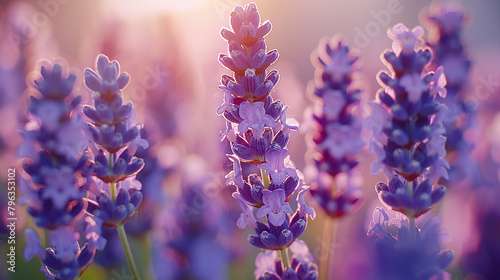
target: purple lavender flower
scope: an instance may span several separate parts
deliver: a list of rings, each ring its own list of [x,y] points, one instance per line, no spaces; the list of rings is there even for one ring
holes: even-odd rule
[[[181,195],[170,203],[165,203],[162,207],[160,215],[155,218],[153,257],[153,270],[155,274],[155,279],[197,279],[212,280],[227,279],[226,273],[231,251],[228,245],[233,234],[233,228],[221,197],[213,194],[213,179],[204,168],[191,168],[191,166],[199,166],[205,163],[195,155],[186,157],[180,186]]]
[[[256,267],[255,273],[256,279],[261,280],[273,279],[274,280],[296,279],[301,280],[314,280],[318,278],[317,265],[313,263],[313,258],[305,242],[301,240],[296,240],[290,247],[292,254],[292,265],[284,271],[282,270],[281,260],[278,259],[278,254],[273,251],[268,251],[259,253],[255,261]]]
[[[374,212],[374,218],[369,227],[368,235],[377,237],[376,241],[377,279],[428,279],[433,276],[440,280],[447,273],[443,271],[451,262],[455,254],[448,250],[441,251],[438,231],[441,220],[435,216],[429,219],[421,229],[415,226],[415,219],[430,210],[432,206],[444,197],[446,190],[444,186],[432,187],[441,176],[447,176],[447,163],[444,157],[445,132],[442,122],[446,107],[437,101],[438,95],[445,94],[442,70],[428,73],[421,71],[432,60],[432,54],[428,49],[422,50],[417,46],[422,42],[423,30],[420,26],[410,30],[402,24],[398,24],[388,31],[389,36],[394,39],[393,50],[385,52],[384,57],[392,69],[390,73],[381,72],[378,77],[381,85],[386,87],[378,93],[378,102],[372,102],[372,116],[366,120],[365,127],[372,132],[370,147],[377,159],[371,166],[373,175],[383,170],[389,180],[389,184],[379,183],[376,187],[380,200],[390,209],[401,212],[396,220],[389,221],[389,217],[383,209],[377,208]]]
[[[124,104],[121,91],[127,84],[130,78],[127,73],[120,73],[118,61],[111,61],[104,55],[100,55],[97,60],[97,73],[89,69],[85,70],[85,82],[88,88],[94,91],[94,107],[84,106],[83,112],[87,118],[88,129],[94,145],[95,162],[93,166],[96,184],[92,187],[87,211],[103,220],[103,224],[110,227],[116,227],[126,255],[129,266],[135,279],[139,279],[139,274],[133,259],[132,252],[129,246],[124,225],[130,218],[136,214],[143,198],[140,182],[136,181],[135,177],[144,166],[144,160],[133,156],[139,146],[145,149],[149,146],[148,142],[140,137],[141,124],[134,124],[135,118],[135,111],[131,102]]]
[[[41,271],[46,275],[48,279],[58,279],[65,280],[74,279],[81,276],[83,272],[91,262],[97,250],[102,250],[108,241],[101,236],[101,225],[102,221],[98,218],[87,217],[85,220],[87,224],[85,231],[85,239],[88,243],[81,249],[78,242],[80,234],[70,227],[60,227],[50,233],[50,241],[51,247],[47,249],[43,249],[40,238],[35,230],[28,228],[25,233],[27,241],[27,245],[24,251],[25,259],[29,260],[36,255],[40,258],[43,264]]]
[[[411,242],[409,224],[407,219],[401,215],[394,219],[390,219],[387,213],[381,208],[376,208],[373,214],[373,219],[370,223],[368,234],[375,239],[375,255],[376,263],[374,279],[385,279],[389,280],[404,279],[420,280],[428,279],[432,276],[442,277],[447,274],[444,270],[451,262],[454,257],[453,251],[447,250],[442,250],[440,246],[439,235],[440,218],[436,215],[428,220],[421,230],[416,231],[416,242]]]
[[[228,41],[228,54],[220,54],[219,59],[220,63],[233,72],[233,76],[223,75],[220,88],[224,91],[224,101],[217,109],[216,113],[226,119],[226,131],[222,133],[221,140],[229,139],[233,154],[227,156],[233,163],[233,169],[226,177],[226,185],[235,186],[238,190],[232,195],[238,201],[243,211],[236,225],[241,228],[249,226],[255,229],[255,234],[249,235],[248,240],[251,244],[259,248],[273,250],[280,250],[282,255],[287,255],[286,250],[305,230],[308,216],[315,212],[305,204],[303,197],[307,187],[300,196],[300,208],[294,212],[288,202],[297,189],[299,182],[299,176],[290,158],[290,153],[286,148],[291,132],[298,130],[298,124],[286,115],[288,107],[283,105],[281,101],[273,99],[270,94],[280,78],[276,70],[266,72],[267,68],[278,59],[277,50],[267,52],[264,37],[271,29],[271,24],[267,21],[262,24],[255,3],[250,3],[244,7],[238,6],[234,8],[230,21],[232,30],[222,28],[221,36]],[[240,162],[251,163],[260,169],[260,174],[251,174],[244,179]],[[288,262],[283,261],[285,275],[291,273],[295,275],[294,267],[289,267]]]
[[[75,76],[71,74],[64,78],[62,65],[56,64],[49,70],[50,65],[42,66],[41,71],[42,79],[35,81],[36,88],[41,95],[39,98],[32,95],[27,114],[32,120],[21,133],[25,141],[18,152],[20,156],[29,157],[24,161],[23,168],[31,178],[21,184],[21,189],[25,196],[21,198],[21,202],[28,205],[27,211],[34,217],[37,226],[45,227],[51,229],[73,223],[82,212],[84,208],[83,198],[85,189],[89,186],[91,170],[89,160],[83,153],[83,149],[88,142],[84,139],[83,123],[79,117],[75,117],[72,113],[79,104],[80,96],[71,100],[69,96],[75,80]],[[79,141],[66,141],[73,138],[63,135],[74,134]],[[51,108],[52,114],[45,114],[47,107]],[[84,177],[79,182],[76,177]]]
[[[123,104],[120,90],[124,88],[130,79],[126,72],[119,75],[119,64],[115,61],[110,62],[106,56],[100,55],[97,61],[98,74],[89,69],[85,70],[85,83],[94,93],[94,107],[85,106],[82,111],[88,119],[88,127],[94,143],[100,148],[95,158],[93,175],[103,182],[109,184],[109,193],[102,189],[95,192],[95,201],[90,201],[89,212],[100,217],[107,226],[114,226],[125,223],[128,219],[134,215],[143,198],[142,193],[134,188],[128,190],[122,186],[124,181],[135,176],[144,166],[144,160],[133,156],[132,151],[136,149],[131,147],[132,143],[139,142],[147,147],[148,142],[140,138],[140,126],[132,123],[135,112],[130,102]],[[118,186],[119,190],[114,189]]]
[[[359,187],[354,180],[348,180],[348,184],[343,184],[336,177],[343,172],[350,177],[357,176],[354,168],[357,164],[356,154],[360,152],[365,144],[361,137],[361,125],[360,116],[352,112],[359,109],[359,95],[361,90],[352,87],[353,75],[357,68],[357,59],[345,42],[334,38],[330,43],[320,46],[322,53],[317,59],[316,71],[317,79],[315,83],[314,93],[317,111],[311,114],[315,124],[308,137],[313,137],[313,160],[317,170],[315,179],[312,185],[311,194],[326,213],[334,219],[356,211],[360,203]]]
[[[451,2],[435,6],[427,17],[431,31],[437,34],[436,39],[428,42],[428,45],[433,49],[434,57],[430,68],[435,69],[442,65],[447,82],[445,87],[448,93],[446,97],[437,99],[447,105],[449,109],[444,117],[443,125],[446,130],[445,135],[447,139],[445,146],[448,153],[448,158],[451,162],[449,182],[456,182],[461,180],[470,175],[470,153],[474,145],[466,140],[465,137],[467,130],[471,128],[474,122],[476,109],[470,103],[466,102],[466,94],[470,81],[470,73],[471,63],[461,37],[462,29],[466,22],[468,17],[460,4]]]
[[[436,96],[430,93],[441,92],[443,91],[434,89],[437,83],[431,82],[437,75],[431,72],[421,76],[419,80],[414,79],[421,73],[424,66],[428,64],[432,56],[429,49],[407,52],[411,44],[415,48],[415,43],[421,41],[417,36],[423,35],[418,28],[411,32],[403,25],[399,24],[394,27],[392,32],[396,38],[394,46],[404,45],[400,47],[394,47],[394,51],[388,51],[383,56],[392,68],[390,74],[382,71],[379,75],[379,82],[385,86],[385,90],[378,93],[380,103],[372,103],[373,113],[365,122],[365,127],[372,132],[371,148],[377,158],[376,162],[372,164],[372,174],[385,170],[390,179],[395,174],[399,174],[408,181],[412,181],[429,168],[431,173],[445,163],[440,160],[444,155],[444,148],[442,119],[440,116],[445,110],[443,105],[435,101]],[[416,38],[406,38],[412,36]],[[411,88],[410,92],[406,88]]]
[[[50,279],[73,279],[80,276],[93,259],[96,251],[104,248],[106,241],[101,235],[102,221],[97,217],[91,217],[86,214],[86,192],[92,184],[90,162],[83,150],[89,143],[84,136],[84,123],[74,110],[79,106],[80,97],[71,99],[70,95],[75,81],[75,76],[71,74],[65,78],[61,64],[56,64],[49,70],[49,64],[41,68],[42,79],[35,81],[36,90],[42,95],[38,97],[32,95],[27,114],[31,121],[22,132],[25,141],[19,151],[20,156],[27,156],[22,167],[30,177],[21,181],[21,189],[24,194],[20,203],[28,205],[27,211],[34,219],[36,225],[50,230],[50,242],[52,247],[44,250],[37,233],[32,229],[26,229],[27,246],[24,254],[27,261],[37,254],[43,263],[42,272]],[[74,226],[85,219],[87,225],[85,236],[86,243],[81,249],[78,243],[79,235]]]
[[[281,189],[277,189],[273,191],[270,191],[264,188],[263,193],[263,199],[264,205],[258,210],[257,214],[257,218],[262,218],[267,215],[269,222],[275,226],[279,226],[283,224],[286,218],[286,213],[292,214],[293,212],[289,204],[285,200],[285,191]]]
[[[407,216],[413,215],[416,218],[430,210],[432,206],[442,199],[446,193],[446,188],[442,185],[433,189],[429,180],[424,180],[419,183],[416,179],[413,183],[414,189],[413,194],[409,193],[408,183],[396,175],[386,184],[381,182],[376,185],[376,190],[379,195],[379,200],[389,208],[395,211],[401,212]]]

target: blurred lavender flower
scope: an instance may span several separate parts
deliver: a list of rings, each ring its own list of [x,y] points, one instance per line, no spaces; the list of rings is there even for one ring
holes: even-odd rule
[[[78,241],[81,235],[71,227],[60,227],[50,233],[50,241],[51,247],[45,250],[42,248],[40,238],[34,229],[28,228],[25,232],[27,243],[24,253],[25,260],[29,260],[36,255],[41,259],[43,266],[40,271],[49,279],[56,279],[65,280],[74,279],[81,276],[84,270],[89,266],[93,259],[97,249],[102,250],[108,241],[101,236],[101,231],[102,221],[98,218],[87,217],[85,220],[87,224],[85,231],[85,239],[87,243],[84,247],[80,248]]]
[[[408,220],[400,214],[394,219],[390,220],[388,215],[383,208],[376,208],[373,214],[373,220],[370,222],[368,234],[375,239],[376,250],[376,263],[374,279],[394,280],[399,279],[407,279],[424,280],[431,279],[432,276],[437,277],[432,279],[450,279],[448,274],[443,270],[450,264],[455,254],[449,250],[442,250],[440,246],[439,235],[440,218],[436,216],[430,218],[420,230],[416,230],[416,242],[412,242],[410,235],[410,230]]]
[[[427,44],[432,48],[434,54],[433,63],[431,67],[435,69],[439,66],[443,67],[443,71],[446,77],[446,89],[448,94],[442,98],[437,99],[446,105],[449,109],[444,117],[443,123],[446,130],[446,144],[447,158],[450,163],[449,180],[451,183],[456,182],[471,176],[470,171],[470,154],[474,145],[468,141],[465,137],[466,132],[472,127],[475,121],[475,106],[466,101],[466,94],[470,81],[470,73],[471,63],[461,37],[462,29],[468,18],[463,8],[459,3],[454,2],[450,2],[435,6],[425,20],[429,21],[430,31],[437,34],[436,38]]]
[[[270,21],[260,24],[260,16],[254,2],[243,7],[237,5],[232,12],[230,22],[232,30],[222,28],[221,36],[229,42],[228,54],[220,54],[219,59],[220,63],[233,72],[233,76],[223,75],[220,88],[224,91],[224,101],[217,109],[217,113],[226,119],[226,129],[221,138],[229,140],[233,154],[227,156],[233,163],[233,169],[226,177],[228,186],[235,186],[238,190],[232,195],[238,200],[243,211],[236,225],[241,228],[249,226],[255,229],[255,234],[249,235],[248,239],[251,244],[261,249],[279,250],[288,259],[286,249],[304,232],[310,211],[302,211],[307,208],[302,198],[302,210],[293,211],[288,203],[292,195],[296,192],[299,181],[299,176],[290,158],[290,153],[286,148],[290,133],[299,129],[295,120],[286,117],[287,107],[278,100],[273,100],[270,94],[280,77],[275,69],[266,74],[266,69],[278,59],[277,50],[267,51],[264,37],[271,29]],[[261,170],[260,174],[251,174],[244,179],[241,167],[242,162],[253,164]],[[290,268],[288,262],[283,261],[284,268]]]
[[[312,195],[328,216],[336,218],[355,211],[359,205],[360,198],[358,181],[349,179],[357,176],[357,172],[353,169],[358,163],[355,157],[365,145],[361,137],[362,127],[359,112],[359,95],[362,91],[353,87],[353,74],[357,69],[356,61],[359,59],[352,52],[345,42],[334,38],[331,42],[320,46],[320,54],[316,61],[316,77],[314,91],[316,110],[311,114],[315,124],[307,136],[313,140],[311,147],[316,174],[311,192]],[[336,176],[341,173],[345,173],[348,179],[343,184]]]
[[[274,251],[268,251],[259,253],[255,261],[256,266],[255,275],[257,280],[284,280],[289,279],[306,280],[314,280],[318,278],[318,270],[317,265],[313,263],[313,257],[304,241],[300,240],[297,240],[289,247],[292,252],[292,261],[291,267],[288,267],[284,272],[282,266],[282,261],[278,259],[278,254]]]
[[[231,253],[228,245],[233,231],[225,204],[222,200],[219,190],[214,184],[213,179],[206,171],[203,160],[196,156],[186,156],[183,162],[181,183],[179,187],[181,192],[180,196],[171,203],[163,204],[160,214],[155,218],[156,222],[153,231],[153,272],[157,280],[193,279],[216,280],[227,279],[227,271]]]
[[[471,232],[472,234],[468,237],[464,255],[460,261],[461,266],[468,277],[475,277],[478,279],[494,279],[500,274],[500,267],[496,264],[500,263],[500,208],[497,200],[500,194],[500,185],[492,187],[482,187],[474,189],[470,198],[471,204],[472,214],[474,218],[474,223]]]
[[[21,204],[28,204],[27,210],[33,217],[37,226],[53,229],[59,226],[64,226],[75,222],[77,216],[81,214],[84,208],[83,198],[85,190],[90,183],[90,163],[87,157],[82,152],[88,142],[84,137],[83,123],[79,117],[72,113],[79,104],[81,98],[77,97],[71,100],[67,98],[71,92],[75,78],[71,73],[68,77],[63,77],[63,70],[61,64],[55,64],[50,70],[48,65],[41,67],[42,80],[35,81],[36,88],[42,97],[31,96],[31,102],[28,107],[27,115],[31,120],[21,132],[24,140],[19,149],[19,157],[27,157],[24,161],[23,167],[30,179],[21,181],[21,190],[24,195],[20,200]],[[78,137],[78,141],[73,140]]]
[[[400,212],[408,216],[412,215],[416,218],[430,210],[431,207],[444,197],[446,193],[446,188],[442,185],[436,188],[432,189],[432,186],[427,178],[419,183],[416,179],[412,182],[414,189],[413,194],[409,193],[408,183],[403,178],[403,180],[396,174],[392,179],[390,179],[388,184],[380,182],[376,185],[376,190],[379,195],[380,201],[392,210]]]
[[[44,250],[37,233],[31,228],[26,229],[27,246],[25,250],[25,258],[29,261],[35,254],[42,260],[43,266],[41,271],[50,279],[73,279],[80,276],[93,259],[96,251],[104,248],[106,241],[101,235],[102,222],[99,218],[86,216],[86,193],[92,182],[91,177],[92,169],[83,149],[90,143],[84,136],[84,125],[80,117],[75,112],[80,102],[80,96],[71,100],[70,96],[75,80],[75,75],[64,76],[62,67],[59,63],[50,68],[50,64],[41,68],[42,79],[34,82],[41,97],[31,96],[31,102],[28,107],[27,115],[31,120],[21,132],[25,142],[20,146],[19,157],[26,157],[23,167],[30,179],[21,179],[21,190],[24,194],[20,201],[21,204],[28,204],[27,211],[34,219],[36,225],[51,230],[50,239],[51,248]],[[73,226],[84,219],[87,225],[85,232],[86,243],[81,249],[78,243],[79,234]]]
[[[391,68],[391,73],[379,72],[379,83],[386,88],[378,93],[378,102],[372,102],[372,115],[365,120],[365,127],[372,132],[370,147],[377,160],[371,165],[373,175],[383,170],[389,179],[389,184],[379,183],[376,187],[380,200],[388,207],[405,215],[390,223],[388,215],[383,209],[377,208],[374,213],[374,219],[370,224],[368,235],[377,235],[376,252],[377,266],[379,273],[378,279],[428,279],[432,276],[441,279],[445,275],[443,271],[451,262],[455,254],[451,251],[440,251],[438,232],[440,221],[438,217],[433,217],[420,229],[415,226],[415,219],[429,210],[436,203],[444,197],[446,190],[444,186],[431,188],[441,176],[447,177],[448,164],[444,158],[445,132],[442,122],[446,107],[437,101],[437,95],[445,94],[441,67],[435,73],[422,71],[432,58],[432,54],[428,49],[422,50],[418,45],[422,43],[423,29],[418,26],[411,30],[402,24],[397,24],[387,33],[393,40],[393,51],[387,51],[383,56]]]

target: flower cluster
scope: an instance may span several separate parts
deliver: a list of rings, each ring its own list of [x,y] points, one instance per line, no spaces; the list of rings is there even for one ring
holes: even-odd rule
[[[119,65],[117,61],[110,62],[106,56],[100,55],[97,60],[97,68],[98,74],[87,68],[85,72],[85,83],[94,93],[94,107],[86,106],[82,110],[88,120],[87,126],[93,142],[98,150],[95,157],[93,175],[99,179],[96,183],[96,187],[91,190],[96,199],[89,203],[89,213],[99,217],[109,226],[114,226],[125,223],[128,219],[134,215],[143,198],[140,188],[140,183],[135,180],[135,176],[144,166],[144,160],[133,156],[139,145],[147,148],[148,142],[140,137],[140,124],[134,125],[135,113],[131,102],[124,104],[121,91],[127,84],[130,77],[126,72],[119,75]]]
[[[313,143],[312,142],[313,158],[317,171],[315,186],[310,192],[329,217],[337,218],[355,211],[359,205],[359,186],[355,179],[357,174],[353,169],[358,163],[355,156],[363,148],[365,144],[361,137],[362,128],[359,113],[359,95],[361,90],[353,88],[353,73],[357,70],[356,63],[358,59],[343,41],[335,39],[321,47],[320,54],[317,60],[314,94],[317,105],[313,114],[314,126],[311,131]],[[342,172],[345,176],[337,177]],[[358,111],[358,116],[354,112]]]
[[[107,241],[100,236],[102,220],[97,217],[88,216],[85,212],[87,206],[85,195],[92,182],[91,178],[92,170],[89,160],[83,150],[88,144],[84,134],[84,123],[76,113],[81,97],[74,98],[70,97],[76,77],[72,74],[65,76],[61,64],[41,66],[42,79],[34,82],[40,97],[32,96],[28,109],[27,116],[30,121],[22,132],[24,140],[19,152],[21,157],[25,157],[23,167],[29,178],[22,181],[21,189],[24,195],[20,202],[27,205],[27,211],[33,218],[37,226],[50,230],[50,248],[44,250],[37,232],[30,227],[25,231],[28,242],[24,254],[27,261],[36,255],[42,260],[43,265],[42,270],[49,279],[73,279],[81,275],[92,260],[97,249],[102,250]],[[80,249],[75,226],[80,223],[86,224],[85,239],[87,243]]]
[[[296,240],[290,247],[292,254],[292,263],[290,267],[283,271],[281,259],[279,259],[276,251],[268,251],[259,253],[255,261],[256,267],[255,275],[258,280],[283,280],[288,279],[311,280],[318,278],[318,269],[317,265],[313,263],[313,257],[304,241],[300,240]]]
[[[466,140],[465,134],[473,125],[475,113],[474,103],[466,102],[466,93],[469,82],[471,64],[461,38],[462,28],[467,19],[467,15],[459,4],[452,2],[435,6],[428,18],[432,26],[431,30],[438,35],[436,40],[428,43],[433,50],[434,55],[432,68],[436,68],[441,65],[447,81],[446,88],[448,96],[437,99],[442,103],[446,104],[449,109],[444,118],[443,124],[446,130],[445,135],[447,139],[446,144],[447,157],[450,162],[449,181],[456,182],[466,177],[469,172],[470,166],[470,160],[469,155],[474,145]]]
[[[366,119],[364,125],[372,134],[370,148],[375,155],[376,161],[372,163],[371,170],[374,175],[383,170],[390,180],[396,173],[408,181],[413,181],[429,169],[429,179],[432,186],[440,176],[447,177],[446,169],[448,165],[444,158],[445,152],[444,146],[446,141],[445,132],[442,122],[447,107],[435,100],[437,94],[444,97],[446,93],[444,86],[446,82],[441,67],[435,73],[429,72],[424,75],[420,74],[425,66],[430,62],[432,55],[429,49],[415,51],[414,49],[417,43],[422,42],[419,38],[423,35],[423,30],[420,26],[409,31],[404,25],[400,24],[395,26],[389,34],[394,40],[393,51],[387,51],[383,56],[392,69],[391,73],[381,72],[378,77],[379,81],[386,88],[378,92],[378,102],[370,102],[373,114]]]
[[[443,277],[448,274],[442,270],[450,264],[454,257],[454,253],[449,250],[442,250],[440,246],[439,235],[440,220],[438,216],[435,216],[430,219],[422,226],[421,230],[411,229],[408,220],[405,216],[399,214],[396,218],[390,219],[388,214],[381,208],[376,208],[373,214],[373,219],[370,223],[368,233],[369,235],[376,236],[376,253],[378,256],[376,266],[378,279],[394,280],[398,279],[421,280],[426,280],[433,276]],[[415,242],[412,242],[410,230],[416,231]]]
[[[388,35],[394,40],[392,51],[387,51],[383,56],[391,69],[391,73],[381,72],[378,77],[380,84],[386,88],[378,93],[378,102],[371,102],[372,115],[365,120],[365,126],[373,133],[370,146],[377,159],[371,166],[373,175],[383,170],[389,179],[389,184],[378,183],[376,189],[380,199],[388,208],[403,213],[409,220],[409,226],[402,225],[404,219],[400,219],[398,229],[389,235],[381,233],[392,231],[389,226],[383,227],[389,218],[382,209],[376,209],[374,214],[376,218],[367,234],[377,236],[384,249],[377,251],[379,262],[390,263],[393,258],[406,259],[410,268],[400,271],[396,267],[388,268],[380,267],[380,279],[427,279],[433,275],[442,274],[442,270],[451,262],[454,254],[450,251],[443,259],[435,256],[439,250],[439,241],[436,234],[439,223],[434,221],[434,216],[428,223],[432,230],[429,238],[425,238],[427,224],[421,229],[415,226],[415,219],[427,211],[436,203],[444,197],[446,190],[444,186],[432,187],[441,176],[446,177],[448,164],[445,159],[445,131],[442,122],[447,107],[436,100],[438,95],[444,97],[447,91],[443,87],[446,81],[441,66],[435,73],[422,71],[432,58],[431,51],[417,47],[422,43],[423,30],[420,26],[410,30],[402,24],[398,24],[388,31]],[[411,264],[418,264],[418,269]],[[404,278],[399,273],[406,273]]]
[[[284,250],[305,231],[308,215],[314,218],[315,212],[304,203],[303,196],[309,187],[298,186],[299,176],[290,158],[290,152],[286,149],[290,133],[298,129],[296,122],[286,117],[288,107],[283,105],[281,101],[273,99],[270,94],[280,77],[275,69],[267,74],[266,70],[278,57],[277,50],[267,51],[264,37],[271,29],[271,24],[267,21],[261,24],[256,5],[252,3],[244,7],[237,6],[232,13],[230,22],[232,30],[222,29],[221,36],[229,42],[229,54],[221,54],[219,60],[224,66],[234,72],[234,76],[223,75],[221,88],[224,92],[224,102],[216,111],[225,118],[227,128],[222,137],[229,140],[233,154],[227,156],[233,163],[233,169],[227,176],[227,185],[235,186],[238,190],[232,195],[241,205],[243,212],[237,224],[241,229],[248,225],[255,230],[255,234],[251,234],[248,239],[251,244],[259,248],[273,250]],[[252,174],[244,178],[241,163],[251,163],[260,169],[260,174]],[[293,211],[288,201],[295,192],[300,205],[297,211]]]
[[[227,279],[226,273],[231,257],[231,237],[234,232],[234,227],[220,195],[219,186],[215,185],[213,177],[209,174],[204,161],[200,157],[193,155],[186,155],[180,165],[181,177],[179,186],[180,196],[175,198],[169,197],[170,203],[163,204],[159,214],[155,219],[152,256],[153,271],[157,280],[184,279],[193,279],[216,280]]]

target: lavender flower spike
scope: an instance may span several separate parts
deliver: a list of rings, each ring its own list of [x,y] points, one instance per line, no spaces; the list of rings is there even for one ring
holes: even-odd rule
[[[130,78],[127,73],[120,73],[120,69],[118,61],[111,61],[104,55],[100,55],[97,60],[97,73],[89,69],[85,70],[85,82],[88,88],[94,91],[93,97],[95,106],[84,106],[83,112],[87,118],[88,128],[96,149],[94,149],[95,161],[93,166],[96,185],[92,190],[87,211],[100,219],[104,225],[117,228],[130,267],[135,279],[140,279],[127,239],[124,225],[131,217],[135,215],[144,196],[140,190],[140,184],[134,177],[144,168],[144,160],[133,156],[139,145],[145,148],[149,146],[148,142],[141,138],[140,132],[143,124],[134,124],[135,116],[135,111],[131,102],[124,103],[121,91],[127,84]],[[91,235],[91,246],[98,248],[102,245]]]
[[[22,181],[21,188],[24,195],[20,202],[28,205],[27,210],[37,226],[45,228],[50,235],[51,248],[43,249],[40,237],[34,229],[28,228],[25,232],[27,243],[23,256],[28,260],[37,255],[42,263],[42,272],[50,279],[74,279],[80,276],[92,261],[97,250],[102,250],[106,244],[106,240],[101,235],[101,223],[99,218],[88,216],[86,201],[89,189],[93,185],[91,163],[85,152],[86,147],[90,144],[84,133],[85,126],[77,110],[81,97],[71,98],[71,92],[76,78],[73,74],[65,75],[60,64],[49,65],[45,64],[41,69],[42,78],[34,83],[39,94],[31,96],[31,102],[28,106],[27,116],[30,120],[22,134],[25,141],[19,151],[21,157],[26,156],[23,167],[29,178]],[[74,227],[84,221],[93,225],[86,230],[85,243],[81,248],[78,242],[80,233]]]
[[[450,160],[450,175],[449,182],[454,183],[471,176],[470,171],[470,154],[474,145],[465,139],[466,132],[473,126],[475,119],[475,113],[476,109],[474,105],[467,101],[466,93],[470,82],[470,76],[471,62],[468,56],[467,49],[463,42],[461,33],[468,19],[468,16],[461,5],[455,2],[449,2],[431,7],[431,13],[424,16],[424,20],[429,23],[429,30],[437,35],[434,40],[429,40],[428,45],[433,49],[434,55],[430,69],[437,69],[436,72],[441,71],[446,75],[447,82],[445,86],[449,95],[439,98],[439,101],[447,105],[449,109],[444,116],[443,124],[446,131],[445,135],[447,139],[445,146],[448,153],[448,160]]]
[[[365,144],[361,137],[361,122],[360,115],[352,112],[359,111],[359,98],[360,90],[352,86],[355,73],[359,67],[357,63],[358,58],[344,41],[335,38],[330,42],[319,47],[320,56],[314,61],[316,65],[316,77],[314,91],[315,110],[311,116],[314,122],[314,126],[309,132],[308,137],[312,138],[310,147],[313,152],[313,160],[316,175],[312,184],[311,193],[321,208],[332,218],[337,218],[356,211],[360,203],[359,187],[354,180],[348,180],[349,184],[342,184],[337,176],[345,173],[349,177],[357,176],[357,172],[354,168],[357,164],[356,155],[361,151]]]
[[[273,100],[270,94],[280,78],[276,70],[267,73],[267,68],[278,59],[277,50],[267,51],[264,37],[271,29],[271,22],[260,23],[260,16],[254,3],[250,3],[244,7],[238,6],[234,8],[230,22],[232,30],[222,28],[221,36],[228,41],[228,54],[221,54],[218,61],[232,72],[232,76],[222,75],[220,88],[224,91],[223,104],[217,108],[216,113],[226,119],[226,130],[222,133],[221,140],[229,140],[232,152],[228,157],[233,163],[233,169],[226,177],[226,185],[236,187],[237,191],[232,195],[238,201],[243,211],[237,223],[238,227],[243,228],[247,225],[255,229],[255,234],[248,235],[248,241],[256,247],[271,250],[279,250],[282,255],[286,254],[286,250],[305,230],[309,216],[314,215],[314,211],[306,206],[302,199],[300,208],[294,212],[288,202],[292,195],[296,193],[299,177],[291,159],[287,146],[291,132],[298,130],[298,124],[287,117],[288,107],[279,100]],[[260,168],[260,174],[256,173],[243,177],[242,163],[252,164]],[[283,270],[286,274],[294,270],[287,262],[288,257],[284,257]],[[300,194],[302,198],[307,189]],[[257,220],[253,215],[255,210]]]
[[[444,158],[445,154],[444,146],[446,139],[444,135],[443,118],[447,108],[437,100],[445,94],[445,79],[440,68],[435,73],[423,71],[432,59],[432,53],[427,49],[421,49],[423,30],[420,26],[410,30],[402,24],[398,24],[387,32],[394,41],[392,51],[388,51],[383,55],[390,68],[390,73],[382,72],[378,75],[379,82],[385,89],[378,91],[378,101],[371,103],[373,109],[372,114],[365,122],[365,127],[372,132],[371,147],[377,159],[372,166],[372,173],[384,172],[390,182],[377,184],[376,190],[382,203],[391,209],[401,213],[396,220],[389,221],[389,215],[381,208],[375,209],[374,219],[370,224],[368,234],[375,237],[376,279],[440,279],[447,274],[444,270],[452,261],[454,252],[440,249],[438,229],[440,224],[440,217],[432,216],[420,230],[414,220],[430,209],[445,196],[446,190],[444,186],[432,187],[440,177],[446,177],[448,164]]]

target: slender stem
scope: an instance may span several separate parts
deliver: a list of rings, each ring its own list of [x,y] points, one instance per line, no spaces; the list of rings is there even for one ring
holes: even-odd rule
[[[282,259],[283,272],[289,267],[290,267],[288,256],[287,248],[285,247],[280,251],[281,261]]]
[[[413,211],[409,211],[408,215],[409,221],[409,227],[410,239],[412,242],[416,242],[416,241],[415,220]],[[408,191],[411,198],[413,199],[413,191],[414,193],[413,186],[413,181],[408,181]]]
[[[120,239],[122,243],[126,256],[129,266],[133,274],[135,280],[140,280],[139,274],[137,268],[133,259],[133,256],[127,238],[125,230],[123,225],[118,225],[117,227]]]
[[[116,201],[116,183],[110,183],[110,190],[111,196],[113,201]]]
[[[263,182],[265,189],[268,189],[270,185],[270,181],[268,176],[266,175],[266,171],[263,169],[259,170],[261,171],[262,182]]]
[[[116,183],[110,183],[110,194],[113,201],[116,201]],[[114,153],[111,153],[109,157],[108,166],[109,164],[109,169],[112,170],[114,166]]]
[[[323,238],[320,259],[320,265],[319,269],[320,269],[319,275],[320,279],[330,279],[329,274],[329,267],[332,262],[334,258],[335,252],[335,245],[337,236],[338,228],[338,220],[327,216],[325,221],[323,233]]]

